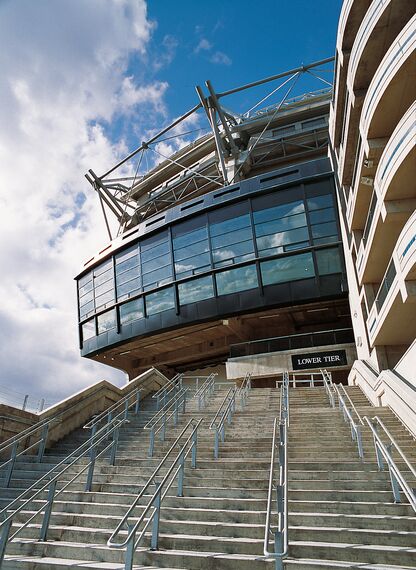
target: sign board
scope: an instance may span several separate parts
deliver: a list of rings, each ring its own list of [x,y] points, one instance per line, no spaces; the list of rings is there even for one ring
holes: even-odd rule
[[[348,365],[347,364],[346,350],[338,350],[336,351],[316,352],[312,353],[291,355],[293,370],[315,369]]]

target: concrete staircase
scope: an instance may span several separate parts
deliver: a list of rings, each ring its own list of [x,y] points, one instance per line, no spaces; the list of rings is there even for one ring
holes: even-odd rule
[[[196,570],[250,570],[274,567],[262,558],[264,528],[273,420],[279,413],[279,392],[274,389],[251,390],[246,409],[235,414],[232,425],[226,427],[226,441],[220,447],[220,459],[213,459],[213,434],[208,428],[209,422],[225,395],[227,388],[219,388],[204,411],[199,412],[191,401],[177,428],[169,430],[166,442],[156,442],[154,458],[147,458],[149,436],[142,428],[154,411],[149,399],[139,417],[133,417],[121,433],[116,465],[112,467],[104,460],[98,460],[92,492],[84,492],[85,475],[70,486],[55,502],[47,542],[37,542],[41,522],[37,519],[9,544],[2,569],[55,569],[69,567],[96,569],[119,569],[123,567],[124,552],[105,546],[109,536],[180,431],[191,417],[204,419],[199,435],[197,468],[193,471],[187,464],[183,499],[176,496],[174,486],[163,502],[159,551],[137,550],[134,568],[169,568]],[[364,429],[365,462],[360,462],[348,428],[338,411],[330,408],[323,388],[290,388],[289,468],[289,493],[290,555],[285,567],[305,570],[322,568],[399,569],[416,567],[416,517],[408,504],[394,505],[387,472],[378,472],[369,429]],[[48,451],[44,465],[28,460],[19,463],[10,489],[0,489],[1,508],[76,447],[87,436],[78,430]],[[359,412],[381,416],[411,461],[415,459],[414,442],[389,410],[371,407],[358,388],[347,388]],[[33,501],[33,505],[18,517],[13,528],[17,529],[42,502]]]

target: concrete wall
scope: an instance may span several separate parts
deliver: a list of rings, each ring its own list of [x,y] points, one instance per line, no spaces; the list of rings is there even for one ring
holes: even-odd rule
[[[414,383],[412,384],[404,377],[399,376],[394,370],[384,370],[379,374],[373,372],[361,361],[357,360],[354,364],[349,376],[349,384],[360,386],[360,387],[374,406],[389,406],[413,436],[416,437],[416,387]],[[414,381],[414,369],[412,375]]]
[[[227,380],[234,380],[243,378],[247,372],[251,373],[253,378],[269,377],[277,375],[287,370],[292,371],[291,355],[319,352],[330,352],[344,349],[346,353],[348,366],[344,367],[335,367],[325,366],[329,370],[349,370],[356,358],[356,352],[355,345],[351,344],[343,344],[341,345],[332,345],[310,348],[305,348],[294,350],[254,355],[236,358],[228,359],[226,363]],[[316,370],[314,367],[311,371]],[[306,373],[306,370],[301,371]]]
[[[13,408],[9,406],[0,405],[0,442],[3,442],[38,422],[49,419],[59,414],[59,421],[50,427],[48,437],[48,446],[62,438],[73,430],[82,426],[94,415],[103,411],[115,402],[127,395],[137,388],[143,388],[142,398],[164,385],[168,380],[164,375],[154,368],[152,368],[141,374],[120,389],[107,381],[101,381],[73,395],[38,414],[31,413]]]

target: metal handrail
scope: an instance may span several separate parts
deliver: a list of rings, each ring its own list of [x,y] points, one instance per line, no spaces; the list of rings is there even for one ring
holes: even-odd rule
[[[207,397],[213,394],[215,387],[215,378],[217,375],[217,373],[212,373],[207,376],[205,381],[196,391],[193,398],[198,398],[198,410],[200,410],[206,406]]]
[[[340,411],[343,413],[344,421],[349,422],[351,431],[351,437],[353,442],[356,442],[357,446],[358,454],[361,460],[363,460],[364,456],[363,446],[362,442],[362,438],[361,427],[355,423],[353,418],[339,390],[337,385],[334,384],[333,386],[338,398],[339,406]]]
[[[289,389],[289,374],[285,372],[281,388],[281,393],[280,420],[274,419],[268,493],[263,551],[265,558],[275,558],[275,570],[283,570],[283,560],[288,554],[289,545],[288,538],[288,431],[290,420]],[[276,499],[278,519],[276,528],[272,532],[271,523],[273,492],[276,489]],[[278,448],[279,458],[279,482],[275,485],[274,483],[275,467],[275,456],[276,448]],[[268,550],[269,546],[270,534],[274,534],[274,552]],[[279,426],[279,445],[276,444],[277,434],[277,426]]]
[[[400,448],[395,440],[378,416],[371,418],[363,416],[372,431],[378,467],[380,471],[384,470],[384,465],[383,458],[387,463],[389,470],[391,486],[395,503],[401,503],[400,492],[400,487],[408,500],[412,508],[416,513],[416,493],[409,485],[392,457],[393,446],[396,449],[414,477],[416,477],[416,471],[410,463],[403,452]],[[390,440],[389,444],[384,444],[377,431],[377,424],[381,427]]]
[[[149,457],[153,457],[155,441],[155,437],[160,431],[160,440],[164,442],[166,435],[166,426],[172,417],[174,418],[174,426],[176,426],[178,422],[180,408],[182,408],[182,413],[184,413],[186,409],[186,400],[188,388],[181,388],[179,392],[160,409],[145,425],[143,429],[146,430],[150,430],[149,445],[149,451],[148,453]]]
[[[192,451],[192,468],[196,468],[197,450],[197,431],[202,421],[192,418],[184,428],[148,480],[111,535],[107,543],[109,547],[120,549],[126,547],[125,570],[132,570],[134,554],[149,526],[152,522],[151,549],[156,550],[158,546],[160,515],[162,502],[178,476],[178,488],[177,495],[183,498],[183,486],[185,463],[187,457]],[[132,525],[128,524],[128,519],[151,484],[155,484],[156,489],[144,509],[139,519]],[[156,483],[155,479],[174,449],[190,426],[192,426],[192,431],[179,451],[160,483]],[[115,542],[115,538],[126,525],[128,533],[126,538],[121,542]],[[135,535],[144,521],[144,525],[137,539]]]
[[[238,391],[236,396],[240,398],[241,407],[241,410],[244,410],[250,390],[251,390],[251,378],[252,374],[247,372]]]
[[[126,420],[128,415],[128,411],[134,404],[135,408],[134,414],[138,414],[140,403],[140,394],[144,390],[141,388],[137,388],[128,394],[120,400],[114,403],[108,408],[92,418],[88,423],[83,426],[83,429],[92,429],[98,425],[105,417],[108,424],[113,418],[114,413],[118,408],[122,408],[121,412],[124,416]],[[129,404],[129,401],[132,396],[136,397],[133,402]]]
[[[329,400],[331,407],[335,407],[334,389],[334,385],[332,381],[332,377],[330,373],[325,370],[320,370],[324,384],[325,390]]]
[[[215,430],[214,441],[214,458],[217,459],[219,455],[219,438],[223,443],[225,440],[225,421],[227,420],[230,425],[233,417],[232,416],[235,411],[235,399],[237,391],[236,386],[229,389],[218,409],[211,422],[209,428],[211,430]]]
[[[163,404],[166,404],[167,395],[173,390],[177,391],[177,388],[181,389],[183,380],[184,374],[178,373],[168,382],[156,392],[152,395],[152,399],[156,399],[157,403],[157,410],[159,410],[160,403],[163,398]]]
[[[351,407],[355,413],[359,421],[363,426],[364,424],[363,420],[361,417],[355,406],[345,388],[342,384],[337,385],[341,388],[344,394],[348,400]]]
[[[104,426],[74,451],[66,457],[22,493],[0,512],[0,567],[3,560],[7,544],[15,538],[35,517],[43,512],[43,518],[40,533],[40,541],[46,541],[53,504],[54,500],[86,471],[88,470],[85,491],[91,491],[96,460],[111,449],[110,460],[111,465],[115,464],[120,427],[128,420],[113,420],[111,428]],[[10,530],[14,517],[35,499],[45,492],[49,493],[44,504],[22,525],[9,537]],[[90,461],[57,491],[56,487],[59,479],[83,457],[87,452],[90,456]],[[98,446],[104,442],[108,441],[110,435],[113,435],[112,439],[102,450],[97,453]],[[57,474],[56,470],[63,466]]]

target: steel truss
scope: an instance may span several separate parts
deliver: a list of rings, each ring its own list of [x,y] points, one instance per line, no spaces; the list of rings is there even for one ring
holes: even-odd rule
[[[324,131],[315,131],[313,140],[305,141],[305,136],[290,137],[286,140],[278,140],[265,136],[266,131],[282,109],[322,97],[327,97],[332,88],[332,83],[321,77],[321,73],[334,71],[318,68],[335,60],[331,57],[226,91],[217,93],[209,80],[205,82],[207,96],[199,85],[195,87],[200,102],[186,112],[132,152],[100,177],[91,168],[85,176],[99,196],[109,238],[113,239],[107,214],[111,212],[118,221],[118,235],[127,229],[136,225],[148,217],[171,207],[176,204],[205,193],[211,190],[237,182],[249,169],[276,159],[275,154],[285,156],[290,148],[292,157],[297,147],[299,152],[315,151],[328,143]],[[157,143],[170,139],[178,139],[195,131],[175,134],[174,129],[201,109],[207,117],[210,133],[201,137],[170,157],[164,156],[157,147]],[[283,80],[272,91],[262,98],[244,114],[236,114],[224,107],[221,100],[225,97],[278,80]],[[291,93],[299,78],[307,73],[330,87],[325,89],[290,98]],[[259,120],[261,131],[249,147],[243,137],[239,136],[245,127]],[[141,174],[143,159],[147,163],[150,155],[164,160],[145,174]],[[286,86],[285,92],[279,103],[257,108]],[[194,150],[200,152],[204,158],[196,163],[189,163]],[[174,131],[170,136],[163,139],[164,134]],[[228,167],[231,160],[235,169]],[[118,171],[118,177],[110,177]]]

